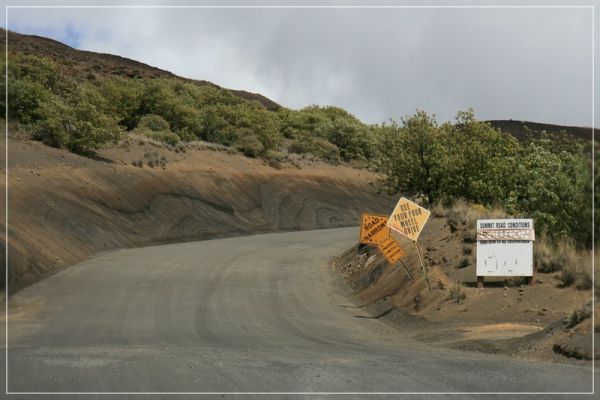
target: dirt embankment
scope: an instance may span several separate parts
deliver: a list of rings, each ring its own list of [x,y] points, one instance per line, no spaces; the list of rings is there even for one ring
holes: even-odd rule
[[[131,139],[100,153],[101,159],[93,160],[27,140],[9,139],[8,147],[8,211],[9,284],[12,291],[97,253],[112,249],[162,243],[188,241],[261,232],[341,227],[356,224],[365,204],[381,210],[389,208],[391,199],[375,192],[376,177],[367,171],[304,160],[274,168],[259,160],[247,158],[224,149],[202,144],[171,149],[164,145]]]
[[[419,239],[432,290],[428,290],[414,243],[400,236],[395,236],[407,254],[402,259],[409,272],[399,263],[391,267],[374,246],[355,246],[333,262],[333,268],[341,275],[356,309],[357,317],[381,319],[395,326],[405,335],[434,345],[474,351],[509,354],[520,357],[561,361],[569,360],[564,355],[580,359],[592,359],[592,334],[598,335],[600,318],[596,314],[596,327],[592,326],[590,305],[592,296],[591,290],[581,290],[574,286],[562,287],[555,273],[537,273],[531,286],[517,279],[488,281],[483,290],[477,289],[475,271],[475,224],[454,223],[443,217],[431,217]]]

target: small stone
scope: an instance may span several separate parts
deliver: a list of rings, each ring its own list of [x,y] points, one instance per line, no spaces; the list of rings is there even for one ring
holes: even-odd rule
[[[503,297],[507,297],[508,295],[509,294],[505,293],[504,292]]]

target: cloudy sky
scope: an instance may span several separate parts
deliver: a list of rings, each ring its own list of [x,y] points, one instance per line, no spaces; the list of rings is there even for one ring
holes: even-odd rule
[[[367,122],[381,122],[423,109],[438,116],[440,121],[451,120],[458,110],[473,107],[480,119],[516,119],[582,126],[592,126],[592,9],[586,8],[238,8],[8,8],[8,29],[51,37],[80,49],[116,54],[144,62],[186,77],[208,80],[225,87],[259,92],[285,106],[299,108],[312,104],[341,106]]]

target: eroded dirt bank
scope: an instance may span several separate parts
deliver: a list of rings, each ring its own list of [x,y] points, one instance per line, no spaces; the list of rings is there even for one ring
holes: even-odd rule
[[[598,337],[600,319],[596,310],[596,325],[592,326],[591,289],[583,290],[574,286],[562,287],[555,273],[536,273],[532,287],[519,279],[488,281],[483,290],[477,289],[475,271],[475,225],[434,216],[429,220],[419,240],[431,287],[429,292],[414,243],[405,238],[394,235],[407,254],[402,258],[411,278],[401,264],[390,266],[374,246],[354,246],[332,263],[332,268],[340,275],[342,285],[347,288],[349,298],[358,318],[375,318],[389,323],[399,329],[400,333],[435,346],[490,353],[501,353],[526,358],[584,363],[593,358],[592,335]],[[595,358],[600,357],[596,347]]]
[[[9,284],[12,292],[60,269],[98,253],[112,249],[162,243],[189,241],[272,231],[317,229],[355,225],[366,204],[374,209],[384,211],[390,207],[391,199],[376,192],[374,175],[362,170],[304,160],[274,168],[260,160],[250,159],[223,149],[200,145],[176,149],[154,143],[128,141],[100,152],[101,159],[92,160],[27,140],[8,139],[9,210],[8,217]]]

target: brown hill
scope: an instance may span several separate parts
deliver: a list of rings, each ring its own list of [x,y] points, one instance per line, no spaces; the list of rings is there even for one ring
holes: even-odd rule
[[[107,250],[173,242],[181,242],[264,232],[319,229],[356,225],[365,205],[381,212],[387,212],[391,205],[391,197],[377,193],[376,174],[343,166],[334,166],[306,159],[271,167],[261,160],[248,158],[228,148],[207,143],[195,142],[174,148],[142,137],[130,136],[119,143],[100,150],[97,160],[86,158],[27,139],[8,137],[8,191],[9,221],[8,225],[9,289],[13,291],[93,255]],[[0,154],[4,154],[5,144],[3,139],[0,144]],[[2,230],[0,243],[6,239]],[[16,130],[9,128],[10,135]]]
[[[201,85],[220,86],[204,80],[195,80],[177,76],[170,72],[133,60],[115,55],[99,53],[74,49],[60,42],[40,36],[20,34],[12,31],[8,31],[8,48],[9,60],[11,54],[20,53],[20,54],[41,56],[50,58],[67,69],[72,75],[84,79],[88,79],[112,75],[133,78],[157,78],[161,77],[172,78]],[[269,109],[276,109],[281,106],[261,94],[240,90],[227,89],[233,93],[245,99],[257,101]],[[4,54],[7,30],[0,28],[0,48]]]
[[[551,134],[559,134],[563,132],[574,137],[588,141],[592,140],[592,136],[595,138],[599,137],[600,129],[594,129],[593,132],[591,127],[586,127],[566,126],[527,121],[507,120],[491,120],[486,121],[491,124],[494,128],[498,128],[502,131],[510,134],[521,140],[526,138],[528,133],[535,135],[545,132]]]

